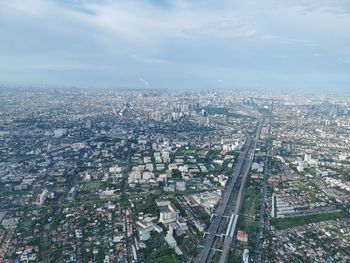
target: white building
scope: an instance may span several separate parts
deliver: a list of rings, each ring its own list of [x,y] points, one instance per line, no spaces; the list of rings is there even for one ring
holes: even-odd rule
[[[45,190],[40,194],[39,199],[39,203],[37,203],[41,206],[43,205],[46,200],[46,199],[48,195],[48,191],[47,189],[43,189]]]
[[[159,222],[164,223],[162,224],[167,224],[176,221],[178,216],[178,212],[175,207],[171,204],[170,204],[167,206],[162,208],[160,213]]]

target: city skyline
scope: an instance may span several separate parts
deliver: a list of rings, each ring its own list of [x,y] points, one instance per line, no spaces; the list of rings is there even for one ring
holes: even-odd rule
[[[350,262],[350,31],[350,0],[220,0],[0,0],[0,263],[43,263],[56,262],[89,263],[196,263]]]

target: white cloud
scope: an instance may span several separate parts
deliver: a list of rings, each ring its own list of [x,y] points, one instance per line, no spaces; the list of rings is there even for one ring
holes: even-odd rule
[[[299,68],[299,60],[305,60],[314,54],[323,54],[316,59],[326,62],[304,67],[326,67],[327,63],[346,64],[337,59],[348,57],[340,51],[350,44],[350,35],[345,30],[350,27],[349,0],[304,0],[290,1],[268,0],[264,1],[252,0],[233,1],[229,0],[216,1],[212,0],[168,0],[165,5],[160,6],[145,0],[112,1],[108,0],[69,1],[51,0],[0,0],[0,58],[0,72],[9,65],[14,70],[18,68],[24,69],[82,71],[116,71],[127,76],[132,76],[133,81],[139,82],[139,74],[155,82],[153,76],[169,78],[173,75],[177,81],[179,75],[208,77],[213,72],[229,72],[243,66],[249,71],[268,67],[272,74],[284,67],[287,60],[289,68]],[[233,83],[232,79],[225,79],[225,75],[219,78],[226,83]],[[220,76],[213,76],[215,84]],[[165,72],[162,76],[158,71]]]
[[[235,40],[253,39],[257,37],[258,35],[257,31],[255,30],[248,30],[240,32],[239,32],[234,35],[233,38]]]
[[[263,4],[258,1],[244,1],[240,4],[223,1],[223,5],[217,4],[217,8],[206,8],[205,4],[213,2],[206,0],[202,6],[199,1],[174,0],[169,8],[163,8],[146,1],[96,1],[80,2],[80,9],[67,7],[52,1],[36,0],[28,0],[24,1],[16,0],[0,0],[1,12],[11,20],[21,20],[25,23],[32,24],[46,30],[53,30],[61,33],[83,29],[83,34],[91,33],[90,38],[112,46],[116,45],[131,44],[137,46],[161,45],[165,42],[175,40],[186,41],[190,38],[211,39],[219,37],[229,39],[252,39],[256,37],[261,38],[265,35],[278,35],[284,38],[282,42],[286,42],[288,37],[289,29],[301,29],[306,26],[305,30],[321,30],[319,23],[325,24],[329,29],[333,29],[332,25],[338,25],[345,21],[349,23],[349,16],[341,19],[321,9],[322,6],[339,9],[345,1],[335,1],[332,6],[332,1],[299,1],[291,2],[271,0]],[[310,9],[310,15],[304,15],[299,11],[306,7]],[[283,26],[287,26],[286,33],[281,30]],[[300,40],[296,40],[287,40],[294,43]],[[321,32],[314,32],[319,36]],[[284,33],[288,35],[286,36],[280,35]],[[275,22],[280,21],[280,25]],[[304,36],[300,41],[304,41]]]

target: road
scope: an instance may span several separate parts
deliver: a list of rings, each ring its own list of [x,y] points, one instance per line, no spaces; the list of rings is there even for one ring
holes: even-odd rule
[[[253,154],[256,148],[257,141],[259,137],[263,121],[262,118],[257,125],[254,141],[249,135],[247,138],[243,151],[240,155],[237,163],[234,168],[233,173],[232,179],[228,183],[226,190],[223,197],[217,207],[215,211],[215,215],[212,220],[208,229],[207,230],[207,234],[205,237],[205,243],[204,247],[198,257],[196,262],[201,263],[209,261],[212,255],[213,250],[217,235],[219,235],[222,229],[222,225],[225,224],[225,218],[227,217],[227,213],[232,204],[232,198],[235,187],[239,177],[244,169],[243,174],[247,174],[247,169],[249,173],[251,162],[253,158]],[[239,204],[242,202],[243,190],[240,189],[238,196]],[[244,186],[246,177],[243,176],[242,183]],[[237,211],[237,204],[236,209]]]
[[[254,262],[260,262],[261,260],[261,244],[263,233],[264,222],[265,210],[265,202],[267,187],[267,178],[269,174],[269,159],[271,146],[272,126],[272,116],[269,116],[269,124],[268,137],[266,154],[264,162],[264,171],[262,185],[260,197],[259,216],[258,231],[256,236],[255,247],[255,255]]]
[[[225,263],[232,247],[234,242],[234,236],[241,208],[244,200],[244,196],[246,188],[247,180],[254,157],[255,149],[256,149],[260,134],[263,124],[263,117],[259,122],[258,126],[256,130],[254,141],[251,148],[249,152],[248,159],[245,160],[246,164],[244,168],[242,179],[239,191],[236,202],[234,213],[234,223],[229,231],[229,235],[226,237],[219,263]]]

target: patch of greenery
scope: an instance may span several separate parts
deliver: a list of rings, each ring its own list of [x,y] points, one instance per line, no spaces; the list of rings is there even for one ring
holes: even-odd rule
[[[238,254],[233,252],[234,251],[230,251],[229,255],[228,260],[229,263],[238,263],[243,262],[242,257],[242,256]]]
[[[173,169],[172,172],[172,178],[175,179],[182,179],[182,173],[177,169]]]
[[[174,253],[170,255],[161,256],[160,258],[157,258],[155,262],[164,263],[180,263],[180,261]]]
[[[128,199],[126,194],[124,193],[123,193],[118,196],[119,201],[118,199],[120,205],[122,209],[125,209],[130,206],[130,203]]]
[[[250,116],[237,113],[231,112],[229,108],[224,107],[220,107],[208,106],[204,108],[207,113],[210,114],[226,115],[227,117],[242,118],[255,119],[255,117]]]
[[[330,220],[341,219],[346,217],[346,213],[341,211],[342,212],[337,212],[326,214],[320,214],[307,216],[299,217],[287,218],[279,219],[273,218],[271,221],[272,225],[278,230],[285,229],[302,225],[324,221]]]
[[[249,240],[253,241],[256,234],[257,225],[256,218],[256,214],[258,206],[259,196],[259,190],[255,188],[251,187],[248,187],[245,195],[244,202],[242,208],[242,212],[238,222],[238,229],[242,230],[248,234]]]
[[[137,203],[136,202],[135,206],[137,213],[143,212],[145,214],[157,214],[158,212],[158,207],[155,200],[156,200],[156,196],[154,195],[149,195],[149,196],[145,198],[143,202]]]
[[[174,249],[169,248],[165,243],[164,240],[164,236],[161,234],[152,232],[151,235],[151,239],[146,242],[147,247],[143,249],[142,250],[142,255],[145,263],[157,262],[158,263],[180,263],[180,262],[175,253]]]

